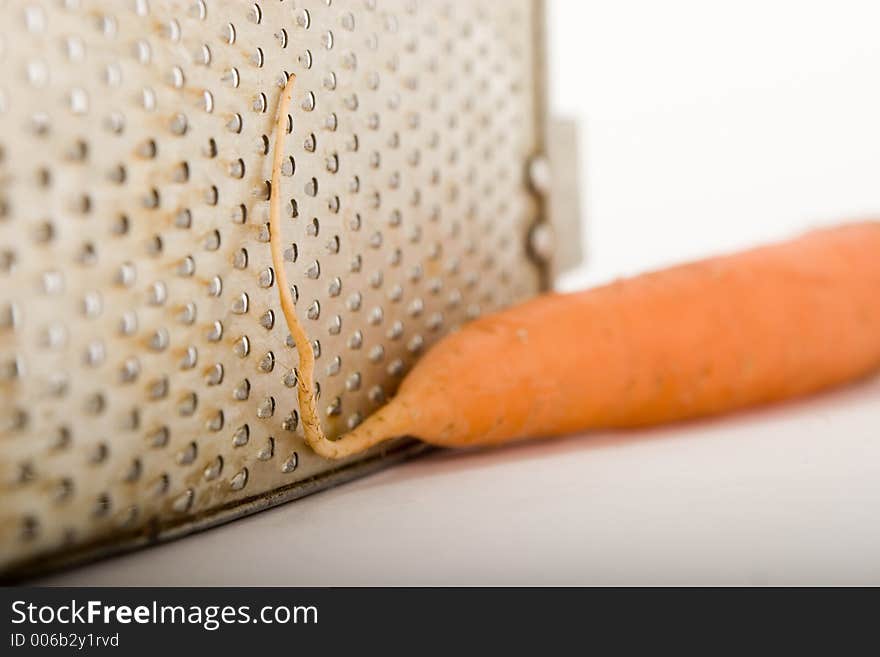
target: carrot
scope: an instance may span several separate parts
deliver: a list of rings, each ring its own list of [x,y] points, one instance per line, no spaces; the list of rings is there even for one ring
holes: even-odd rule
[[[522,438],[551,436],[593,429],[635,427],[717,414],[808,394],[862,377],[880,369],[880,221],[814,232],[794,241],[677,267],[573,294],[549,294],[476,321],[437,343],[404,379],[395,398],[323,453],[337,458],[393,437],[408,435],[442,446],[494,445]]]
[[[635,427],[711,415],[804,395],[858,378],[880,369],[880,222],[867,222],[811,233],[794,241],[677,267],[575,294],[549,294],[476,321],[435,344],[404,379],[396,396],[350,433],[335,441],[325,437],[317,410],[313,376],[314,356],[309,338],[297,318],[284,267],[280,234],[280,190],[286,118],[295,78],[291,75],[281,96],[277,114],[270,203],[270,244],[282,309],[299,354],[298,397],[306,442],[320,455],[332,459],[353,455],[393,437],[410,436],[441,446],[495,445],[522,438],[551,436],[593,429]]]

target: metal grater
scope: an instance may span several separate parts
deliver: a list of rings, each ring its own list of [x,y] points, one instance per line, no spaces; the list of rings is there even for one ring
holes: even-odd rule
[[[533,295],[548,283],[550,245],[545,214],[542,5],[535,1],[273,0],[0,0],[0,570],[9,577],[154,542],[250,513],[369,471],[423,449],[406,439],[342,463],[323,461],[303,444],[296,399],[297,356],[280,309],[268,244],[268,197],[281,194],[286,267],[300,318],[312,338],[325,432],[337,438],[380,406],[425,348],[466,320]],[[269,185],[274,112],[282,86],[292,72],[297,78],[280,190]]]

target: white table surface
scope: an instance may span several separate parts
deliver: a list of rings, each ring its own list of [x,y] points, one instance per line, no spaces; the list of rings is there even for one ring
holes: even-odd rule
[[[739,584],[880,584],[880,378],[802,402],[712,421],[634,432],[574,437],[473,453],[436,453],[343,486],[182,540],[52,577],[46,583],[72,585],[323,585],[580,584],[734,583]]]

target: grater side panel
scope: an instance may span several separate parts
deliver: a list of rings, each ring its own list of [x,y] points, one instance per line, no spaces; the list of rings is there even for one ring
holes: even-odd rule
[[[0,3],[0,264],[0,570],[47,555],[80,551],[132,535],[161,536],[276,491],[336,477],[340,467],[317,457],[303,444],[295,393],[297,357],[281,314],[268,245],[268,197],[281,194],[286,264],[299,314],[313,342],[325,432],[338,437],[382,404],[425,348],[466,320],[536,294],[544,269],[528,257],[527,234],[543,208],[524,178],[528,161],[543,144],[535,28],[540,5],[524,0],[413,2],[408,0],[324,1],[32,0]],[[278,95],[289,73],[297,74],[281,189],[270,189],[272,126]],[[381,447],[348,464],[381,456]]]

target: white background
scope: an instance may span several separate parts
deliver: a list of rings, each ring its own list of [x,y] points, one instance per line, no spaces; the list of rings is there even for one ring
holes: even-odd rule
[[[442,453],[191,538],[53,578],[56,584],[429,584],[880,583],[880,378],[819,398],[713,421],[624,434],[576,437],[471,454]],[[589,249],[587,265],[562,281],[569,288],[779,237],[819,224],[880,212],[880,5],[874,1],[699,0],[551,1],[549,15],[553,109],[581,119],[584,203]]]
[[[826,0],[674,0],[550,1],[551,100],[556,112],[581,119],[585,216],[588,222],[590,282],[780,237],[804,228],[846,218],[880,214],[880,6],[875,0]]]

